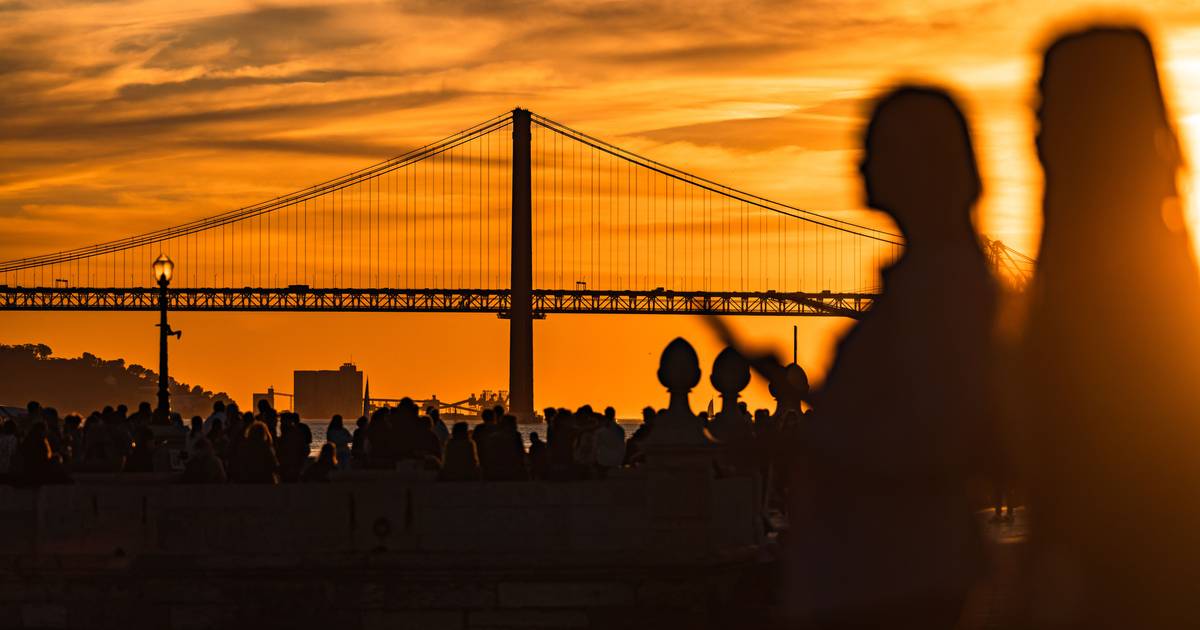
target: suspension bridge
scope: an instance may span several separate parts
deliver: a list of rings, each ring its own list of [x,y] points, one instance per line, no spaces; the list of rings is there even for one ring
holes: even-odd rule
[[[878,291],[878,271],[900,254],[903,239],[897,234],[774,201],[662,164],[523,109],[517,109],[400,156],[296,192],[239,209],[150,232],[63,251],[0,262],[0,310],[157,310],[159,297],[147,267],[162,252],[178,262],[167,300],[172,311],[361,311],[493,313],[510,320],[510,387],[512,408],[519,413],[532,413],[533,320],[552,314],[693,314],[857,317],[867,310]],[[1000,276],[1018,288],[1027,280],[1033,261],[996,241],[984,240],[985,249]]]

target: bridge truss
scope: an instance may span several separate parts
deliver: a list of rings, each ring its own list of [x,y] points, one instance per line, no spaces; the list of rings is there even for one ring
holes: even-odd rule
[[[468,290],[410,289],[313,289],[305,287],[218,289],[173,289],[168,291],[168,308],[173,311],[354,312],[492,313],[505,317],[511,307],[511,291],[504,289]],[[546,290],[532,290],[533,316],[539,318],[552,314],[625,314],[803,316],[838,316],[856,318],[869,309],[874,294],[844,293],[715,292]],[[0,310],[75,311],[154,311],[159,309],[157,288],[50,288],[0,287]]]

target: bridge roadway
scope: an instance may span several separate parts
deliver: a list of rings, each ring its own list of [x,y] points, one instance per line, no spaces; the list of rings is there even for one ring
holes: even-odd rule
[[[512,301],[509,289],[454,290],[436,289],[346,289],[293,286],[285,288],[168,289],[169,309],[175,311],[222,311],[495,313],[506,318]],[[869,309],[876,295],[868,293],[796,292],[752,292],[545,290],[532,290],[533,314],[539,318],[549,314],[666,314],[792,316],[838,316],[858,318]],[[0,311],[152,311],[158,309],[158,288],[9,287],[0,284]]]

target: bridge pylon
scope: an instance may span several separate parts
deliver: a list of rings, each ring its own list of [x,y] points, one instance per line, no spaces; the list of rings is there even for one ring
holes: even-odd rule
[[[509,371],[510,412],[523,422],[531,421],[534,417],[533,387],[534,383],[533,365],[532,258],[531,141],[531,113],[518,107],[512,114],[511,271],[510,287],[511,297],[509,316],[510,338],[509,356],[510,360]]]

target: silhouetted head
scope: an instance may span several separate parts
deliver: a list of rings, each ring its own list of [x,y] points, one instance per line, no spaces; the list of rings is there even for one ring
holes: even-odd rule
[[[654,408],[650,406],[643,407],[642,413],[643,423],[646,424],[652,424],[657,412]]]
[[[531,431],[529,434],[531,444],[541,443],[541,439],[537,431]]]
[[[269,446],[273,443],[270,431],[266,424],[260,421],[254,421],[249,424],[245,431],[245,439],[252,443],[257,443]]]
[[[451,432],[452,438],[459,439],[467,439],[469,434],[469,428],[467,422],[456,422],[453,426]]]
[[[318,463],[322,463],[331,467],[336,466],[337,462],[336,453],[334,445],[330,443],[326,443],[321,448],[317,459]]]
[[[331,430],[343,428],[343,417],[339,414],[334,414],[327,429],[327,432]]]
[[[953,98],[943,90],[931,87],[905,86],[889,92],[876,102],[867,127],[864,142],[864,157],[861,165],[868,205],[891,215],[908,241],[939,240],[943,234],[959,232],[963,226],[970,227],[970,210],[981,194],[981,183],[966,119]]]
[[[1176,175],[1183,162],[1161,87],[1152,44],[1144,31],[1126,27],[1102,27],[1077,31],[1058,38],[1047,48],[1039,86],[1041,101],[1038,110],[1037,150],[1046,174],[1046,231],[1053,234],[1075,231],[1079,238],[1092,239],[1086,231],[1089,226],[1112,233],[1114,226],[1144,225],[1149,218],[1156,227],[1183,228],[1183,218],[1177,203],[1172,207],[1152,207],[1153,213],[1130,211],[1129,203],[1145,202],[1153,206],[1176,197]],[[1121,237],[1149,245],[1140,234],[1123,233]]]

